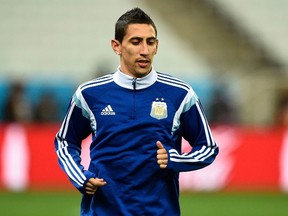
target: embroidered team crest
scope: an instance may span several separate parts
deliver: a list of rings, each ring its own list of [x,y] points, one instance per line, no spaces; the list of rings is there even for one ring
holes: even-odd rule
[[[168,115],[167,110],[167,104],[165,103],[163,97],[161,100],[157,98],[156,99],[156,100],[152,102],[152,103],[151,109],[150,116],[159,120],[162,119],[167,118]]]

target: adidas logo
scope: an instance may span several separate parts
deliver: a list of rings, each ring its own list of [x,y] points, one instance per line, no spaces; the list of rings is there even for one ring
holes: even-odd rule
[[[104,108],[100,114],[103,115],[115,115],[115,113],[110,105],[108,105],[108,106]]]

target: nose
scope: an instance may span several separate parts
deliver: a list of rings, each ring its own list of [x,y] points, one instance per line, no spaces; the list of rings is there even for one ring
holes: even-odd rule
[[[141,50],[141,54],[144,55],[148,55],[149,53],[149,48],[147,43],[145,41],[143,44],[142,42]]]

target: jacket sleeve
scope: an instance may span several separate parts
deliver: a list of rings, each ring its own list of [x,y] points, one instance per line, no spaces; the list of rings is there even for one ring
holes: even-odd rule
[[[190,89],[180,108],[178,121],[179,123],[179,129],[183,138],[188,141],[192,149],[189,153],[182,153],[173,148],[167,149],[169,157],[168,166],[167,168],[170,168],[178,172],[189,171],[200,169],[212,163],[215,159],[219,151],[218,147],[213,137],[209,126],[204,112],[198,97],[192,89]]]
[[[95,177],[94,174],[84,169],[84,168],[81,164],[81,146],[82,140],[86,138],[91,132],[90,122],[88,118],[83,115],[82,109],[79,103],[77,104],[76,96],[74,95],[73,99],[72,99],[64,120],[60,129],[56,135],[54,143],[60,167],[62,168],[69,178],[72,183],[81,193],[85,193],[85,184],[91,177]]]

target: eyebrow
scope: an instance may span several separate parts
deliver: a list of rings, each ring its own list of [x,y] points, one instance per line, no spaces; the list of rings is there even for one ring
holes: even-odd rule
[[[129,40],[129,41],[134,40],[143,40],[144,38],[136,36],[135,37],[131,37]],[[154,37],[148,37],[147,40],[157,40],[157,38],[153,36]]]

